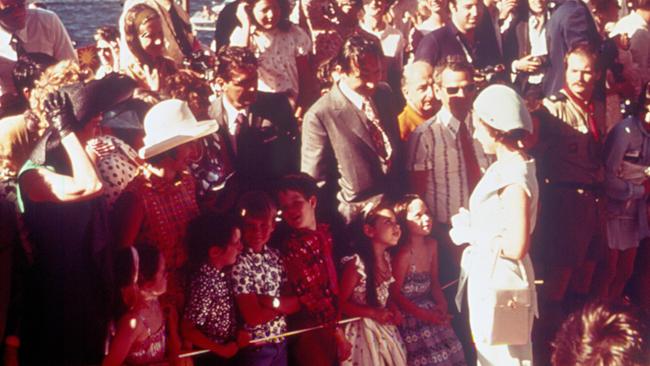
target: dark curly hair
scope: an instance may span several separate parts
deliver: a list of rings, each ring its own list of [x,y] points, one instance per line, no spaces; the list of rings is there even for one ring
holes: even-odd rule
[[[26,53],[19,57],[12,70],[12,76],[14,84],[17,90],[21,92],[21,97],[24,89],[31,91],[34,87],[36,82],[47,68],[57,63],[57,60],[53,57],[47,54],[41,53]]]
[[[206,81],[195,73],[186,69],[182,69],[176,73],[167,77],[162,85],[166,85],[162,91],[163,98],[179,99],[187,102],[192,112],[198,120],[204,120],[209,118],[208,111],[210,104],[209,100],[212,90]]]
[[[299,193],[306,199],[317,196],[319,192],[319,189],[316,180],[307,174],[300,172],[302,173],[291,174],[283,176],[274,186],[274,195],[277,197],[281,192],[294,191]]]
[[[336,65],[340,66],[342,73],[351,73],[353,64],[359,64],[360,58],[364,55],[374,55],[378,57],[383,57],[383,52],[380,45],[374,37],[361,33],[355,33],[345,40],[336,58]]]
[[[209,252],[212,247],[226,248],[230,242],[233,235],[236,229],[241,229],[241,218],[231,214],[223,215],[212,212],[207,212],[197,217],[190,222],[187,229],[187,238],[188,260],[192,270],[196,270],[209,259]]]
[[[231,80],[233,69],[250,69],[254,68],[257,69],[258,63],[257,59],[251,50],[242,47],[228,46],[224,46],[218,51],[217,58],[216,77],[220,77],[225,81]]]

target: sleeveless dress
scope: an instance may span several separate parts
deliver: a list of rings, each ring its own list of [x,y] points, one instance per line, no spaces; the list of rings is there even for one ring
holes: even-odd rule
[[[138,314],[138,318],[145,328],[147,332],[147,336],[143,341],[139,342],[136,341],[132,346],[125,362],[128,365],[141,365],[159,362],[164,362],[166,358],[166,328],[164,320],[161,325],[157,330],[153,331],[145,318],[142,314]]]
[[[530,200],[530,204],[528,214],[530,218],[530,234],[534,229],[537,215],[538,195],[535,161],[517,158],[506,161],[496,161],[487,170],[471,194],[469,202],[469,223],[474,238],[463,252],[457,300],[458,305],[466,283],[470,325],[477,351],[478,365],[513,366],[532,366],[532,342],[530,338],[534,318],[538,315],[533,266],[529,254],[525,255],[520,264],[516,261],[504,258],[500,263],[505,267],[499,276],[514,276],[528,281],[531,303],[529,309],[528,324],[509,324],[504,326],[513,328],[517,331],[525,331],[528,335],[528,343],[519,345],[509,345],[505,344],[493,345],[484,342],[483,338],[490,327],[489,322],[495,320],[486,313],[485,298],[492,293],[491,285],[493,262],[485,259],[495,257],[497,249],[492,247],[493,239],[501,234],[508,226],[510,221],[504,213],[500,195],[503,189],[510,185],[516,185],[524,189]]]
[[[340,364],[344,366],[363,366],[367,365],[378,366],[401,366],[406,365],[406,352],[397,327],[391,324],[382,324],[366,317],[359,320],[346,324],[344,329],[345,337],[352,345],[352,356]],[[359,256],[355,255],[341,259],[343,264],[353,260],[355,264],[357,273],[362,277],[353,291],[352,301],[360,305],[366,305],[366,278],[365,267]],[[385,308],[389,293],[389,285],[395,281],[392,277],[377,286],[377,295],[380,305]],[[386,260],[390,265],[390,258],[385,252]]]
[[[409,366],[444,365],[466,365],[462,346],[453,330],[451,325],[445,324],[438,325],[423,321],[408,313],[404,312],[404,321],[398,328],[405,343]],[[429,310],[434,309],[436,305],[431,295],[431,274],[427,272],[416,272],[415,265],[410,265],[401,290],[404,296],[420,308]]]

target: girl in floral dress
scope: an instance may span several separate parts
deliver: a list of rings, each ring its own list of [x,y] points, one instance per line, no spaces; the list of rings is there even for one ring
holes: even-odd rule
[[[357,253],[352,256],[343,258],[344,269],[341,279],[340,294],[341,310],[345,317],[361,317],[360,320],[345,324],[345,336],[352,345],[352,355],[342,365],[350,365],[397,366],[406,365],[406,353],[396,324],[400,323],[402,317],[397,308],[388,301],[390,284],[394,281],[391,271],[390,258],[387,249],[397,245],[401,234],[401,230],[391,209],[380,204],[364,215],[357,246]]]
[[[439,365],[466,365],[462,347],[450,324],[446,301],[438,280],[438,266],[437,243],[430,235],[433,222],[425,203],[416,195],[408,195],[394,207],[399,221],[406,232],[393,261],[393,274],[396,280],[391,287],[391,295],[404,314],[404,320],[398,328],[405,342],[409,366]]]

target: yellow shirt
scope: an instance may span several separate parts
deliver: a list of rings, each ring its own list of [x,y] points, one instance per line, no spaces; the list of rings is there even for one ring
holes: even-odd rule
[[[421,124],[426,120],[411,107],[407,104],[401,113],[398,117],[398,121],[400,133],[400,137],[403,141],[407,140],[411,132],[412,132]]]

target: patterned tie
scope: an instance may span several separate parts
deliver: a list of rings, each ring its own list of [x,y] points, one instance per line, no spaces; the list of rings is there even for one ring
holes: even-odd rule
[[[473,140],[470,136],[466,125],[464,122],[460,122],[459,126],[458,135],[465,165],[468,187],[469,191],[472,192],[481,177],[481,173],[480,169],[474,148]]]
[[[368,120],[367,126],[376,149],[379,155],[382,159],[387,160],[392,156],[392,147],[386,133],[382,127],[370,100],[365,99],[362,106],[362,109]]]

